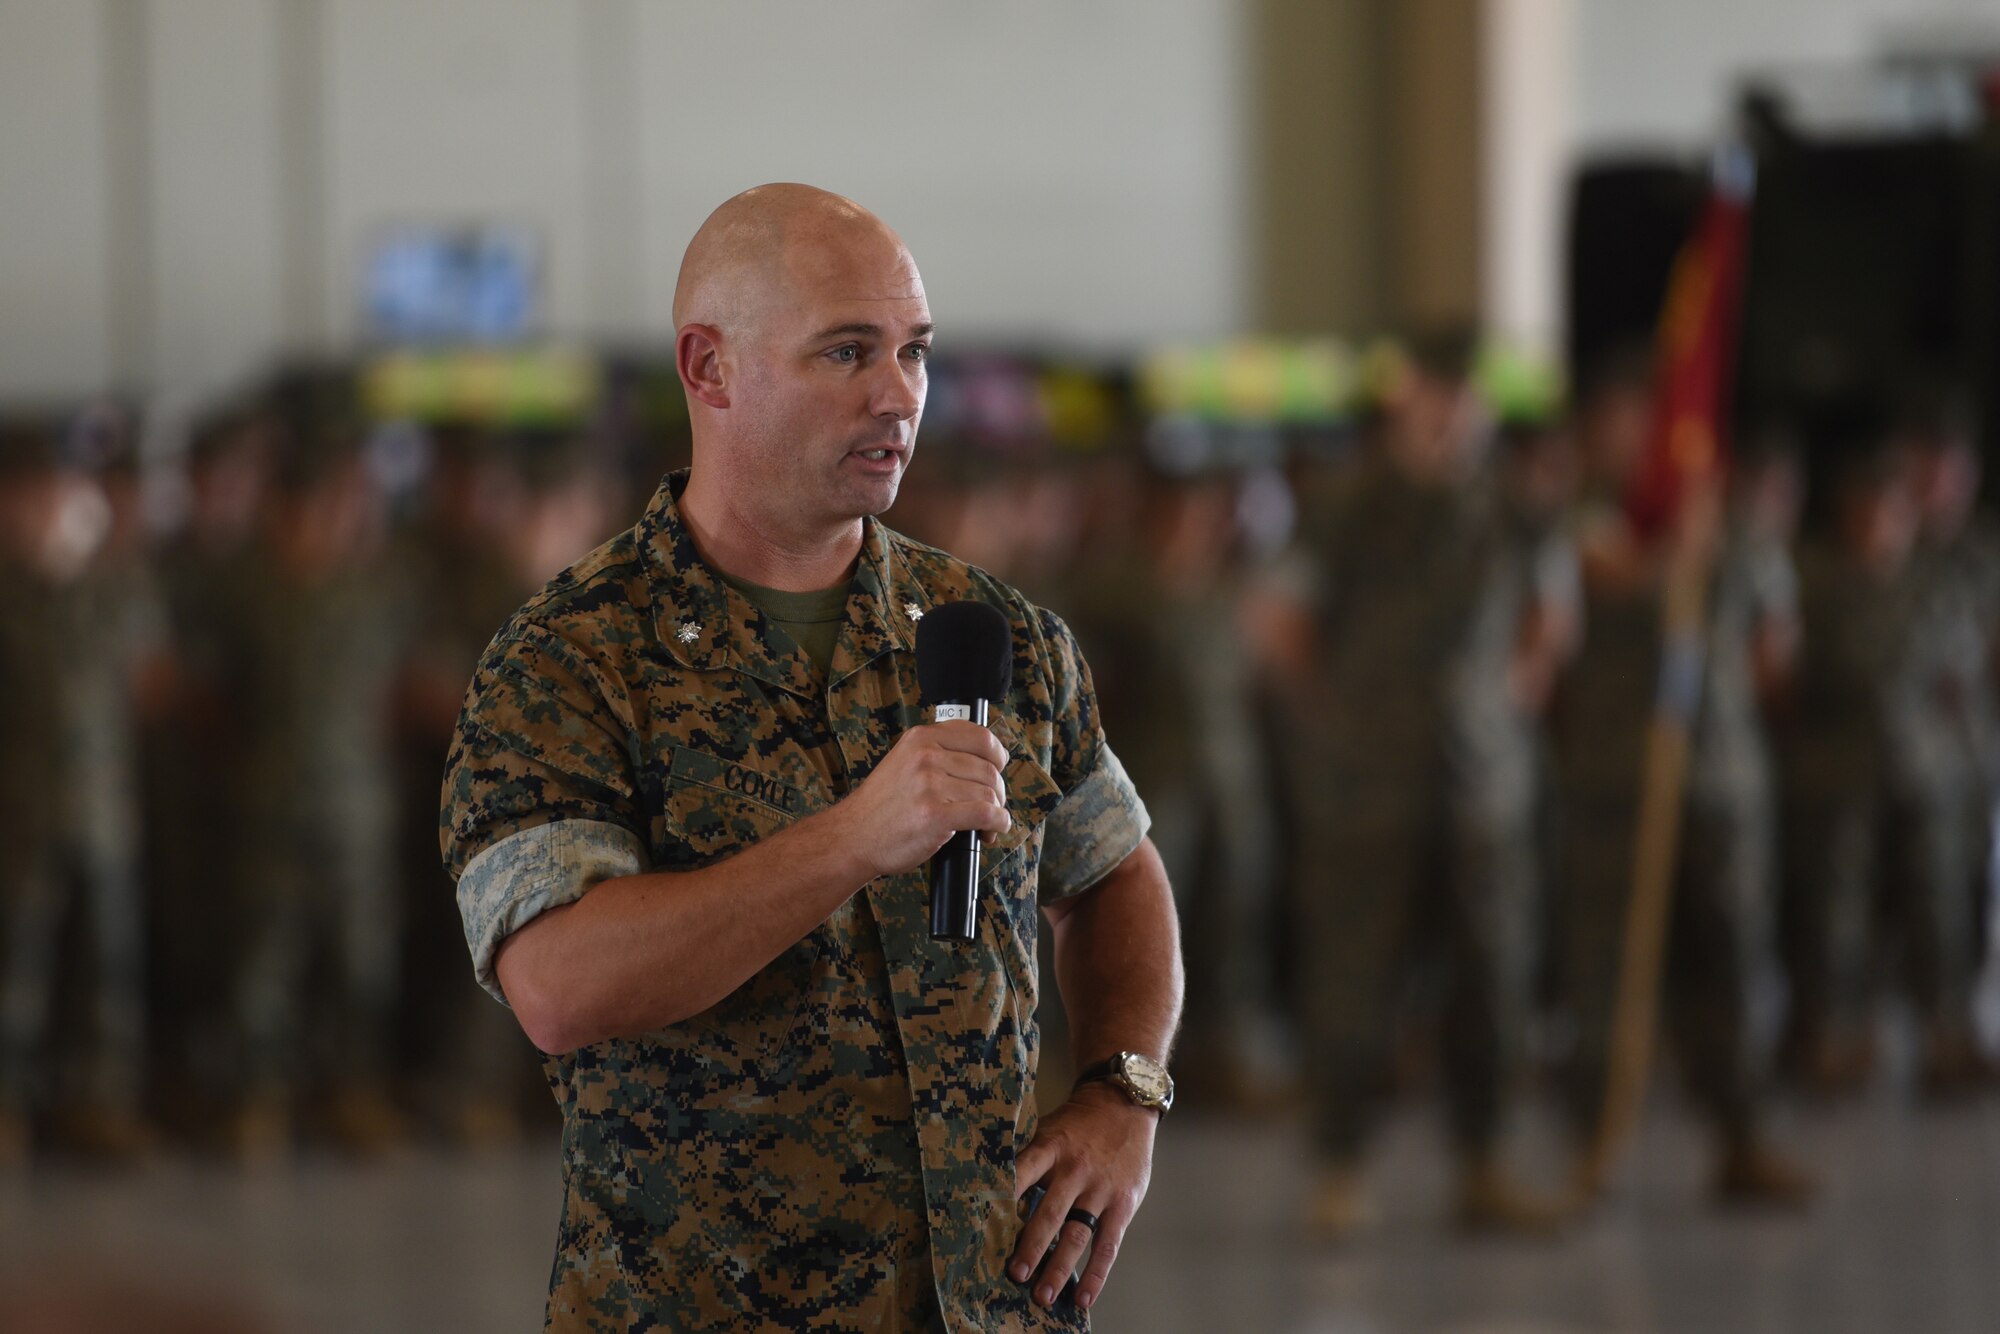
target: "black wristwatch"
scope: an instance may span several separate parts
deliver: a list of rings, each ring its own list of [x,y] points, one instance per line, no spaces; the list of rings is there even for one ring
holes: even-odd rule
[[[1136,1053],[1122,1051],[1081,1071],[1076,1080],[1077,1085],[1102,1080],[1110,1083],[1136,1105],[1154,1110],[1164,1116],[1174,1102],[1174,1082],[1163,1065],[1149,1057]]]

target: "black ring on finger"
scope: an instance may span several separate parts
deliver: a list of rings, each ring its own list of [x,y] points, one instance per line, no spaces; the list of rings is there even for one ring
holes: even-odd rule
[[[1097,1215],[1079,1207],[1072,1207],[1066,1215],[1066,1221],[1078,1222],[1084,1225],[1094,1236],[1098,1228],[1099,1219]]]

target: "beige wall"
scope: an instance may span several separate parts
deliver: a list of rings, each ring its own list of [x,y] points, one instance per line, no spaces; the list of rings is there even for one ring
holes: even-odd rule
[[[678,255],[701,216],[728,194],[767,179],[808,179],[856,194],[904,230],[917,252],[946,336],[1026,336],[1123,345],[1236,331],[1252,319],[1244,275],[1249,197],[1242,8],[1231,0],[1026,0],[1000,7],[859,0],[834,8],[771,0],[702,6],[646,0],[0,0],[0,394],[81,392],[115,381],[199,391],[256,367],[275,347],[344,348],[358,331],[357,269],[369,236],[386,222],[493,219],[532,227],[545,243],[547,331],[560,336],[664,337]]]
[[[709,206],[757,180],[805,177],[860,195],[907,233],[949,336],[1026,336],[1122,346],[1255,329],[1352,332],[1476,316],[1553,343],[1563,179],[1575,151],[1630,141],[1694,146],[1719,126],[1735,69],[1784,58],[1859,60],[1882,27],[1928,13],[2000,16],[2000,0],[1027,0],[1002,6],[858,0],[834,9],[785,0],[420,0],[0,0],[0,395],[71,393],[121,381],[198,390],[255,367],[275,346],[343,347],[356,335],[355,268],[373,229],[401,219],[497,219],[531,226],[547,244],[545,316],[559,336],[661,337],[680,248]]]
[[[106,266],[109,253],[104,82],[106,71],[103,15],[97,5],[69,0],[8,0],[0,5],[0,392],[64,393],[102,385],[112,376],[111,300]]]

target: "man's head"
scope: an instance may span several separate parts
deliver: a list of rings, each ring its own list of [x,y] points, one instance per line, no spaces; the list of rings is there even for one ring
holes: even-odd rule
[[[777,540],[805,540],[889,507],[912,452],[924,401],[932,326],[921,278],[902,240],[873,214],[847,199],[812,187],[779,183],[755,188],[724,202],[699,229],[684,257],[674,299],[677,365],[689,401],[696,483]]]
[[[1657,382],[1653,349],[1644,341],[1629,341],[1600,354],[1586,369],[1579,383],[1574,422],[1580,462],[1593,488],[1609,493],[1622,493],[1643,461],[1655,428]]]
[[[1412,478],[1432,483],[1456,483],[1477,466],[1489,424],[1485,408],[1473,378],[1478,335],[1471,328],[1452,326],[1419,331],[1406,340],[1404,372],[1396,377],[1383,405],[1384,440],[1390,460]]]
[[[1965,528],[1979,495],[1983,473],[1977,444],[1978,418],[1971,396],[1949,383],[1921,382],[1906,388],[1897,407],[1892,429],[1894,440],[1908,455],[1926,537],[1947,542]]]

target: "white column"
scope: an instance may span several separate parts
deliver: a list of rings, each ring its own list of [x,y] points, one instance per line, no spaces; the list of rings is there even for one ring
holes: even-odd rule
[[[1563,235],[1576,97],[1576,0],[1483,0],[1482,95],[1485,149],[1481,166],[1482,307],[1488,330],[1555,357],[1560,351],[1563,332]]]

